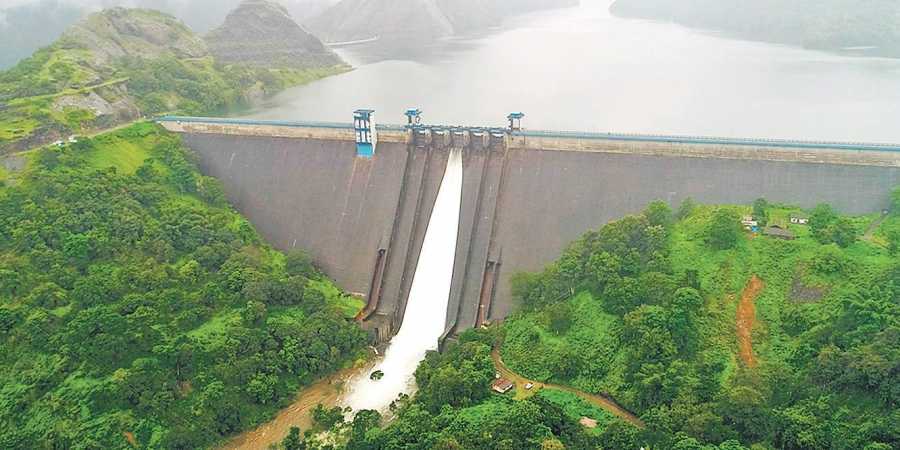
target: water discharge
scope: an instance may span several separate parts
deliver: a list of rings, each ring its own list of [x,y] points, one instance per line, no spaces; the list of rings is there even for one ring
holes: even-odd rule
[[[349,382],[347,392],[341,403],[357,411],[363,409],[385,410],[400,393],[411,394],[414,388],[414,371],[427,352],[437,348],[438,340],[444,329],[456,248],[462,189],[462,159],[460,150],[452,150],[428,225],[410,290],[403,322],[399,331],[386,350],[383,358],[372,370],[381,370],[384,374],[382,379],[374,381],[369,378],[370,372],[362,373]]]

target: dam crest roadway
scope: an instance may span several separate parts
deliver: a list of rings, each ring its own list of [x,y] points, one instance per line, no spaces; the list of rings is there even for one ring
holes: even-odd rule
[[[462,154],[462,190],[456,246],[445,328],[440,342],[459,331],[504,317],[513,310],[509,279],[514,273],[540,270],[558,257],[566,245],[588,230],[641,210],[652,200],[663,200],[674,206],[689,197],[699,202],[746,204],[757,198],[809,208],[826,201],[845,213],[862,214],[887,208],[890,188],[900,183],[900,144],[828,142],[570,132],[429,125],[378,125],[370,128],[378,139],[371,157],[357,155],[358,128],[351,123],[271,121],[167,116],[156,120],[168,130],[182,134],[185,144],[196,152],[202,172],[221,180],[231,201],[279,249],[301,248],[309,251],[316,263],[345,290],[363,296],[367,303],[359,318],[380,342],[386,342],[400,328],[428,222],[452,150]]]

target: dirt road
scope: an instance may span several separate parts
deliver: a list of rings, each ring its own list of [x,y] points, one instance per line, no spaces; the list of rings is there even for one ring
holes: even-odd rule
[[[757,366],[757,362],[752,347],[752,332],[755,322],[755,300],[764,287],[763,281],[755,275],[753,275],[741,295],[737,310],[736,324],[739,349],[739,355],[746,367],[753,368]]]
[[[599,395],[589,393],[575,389],[571,387],[553,384],[547,384],[528,379],[510,370],[503,362],[498,350],[494,349],[492,352],[492,356],[494,363],[496,369],[501,376],[515,383],[519,392],[519,386],[523,386],[527,383],[534,383],[533,392],[541,388],[547,388],[565,391],[576,395],[590,403],[609,412],[618,417],[642,429],[645,425],[638,417],[621,407],[612,399]]]

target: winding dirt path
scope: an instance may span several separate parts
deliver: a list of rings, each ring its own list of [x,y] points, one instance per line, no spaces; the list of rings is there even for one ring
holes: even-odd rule
[[[757,362],[752,347],[752,330],[756,320],[755,311],[755,300],[764,287],[764,283],[758,276],[753,275],[742,293],[741,297],[737,310],[736,324],[740,358],[747,368],[756,368]]]
[[[533,380],[528,379],[514,372],[506,366],[501,357],[497,348],[492,350],[492,357],[496,369],[501,376],[513,382],[518,386],[523,386],[527,383],[534,383],[534,390],[545,388],[555,389],[571,393],[598,407],[603,409],[624,420],[640,428],[644,428],[645,425],[642,420],[616,403],[613,399],[603,396],[589,393],[567,386],[543,383]]]

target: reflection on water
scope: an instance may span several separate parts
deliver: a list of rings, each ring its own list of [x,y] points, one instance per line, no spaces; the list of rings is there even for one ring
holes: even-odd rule
[[[455,150],[451,153],[427,228],[411,287],[403,322],[399,331],[386,350],[383,360],[378,363],[373,370],[381,370],[385,376],[377,381],[370,380],[370,372],[362,373],[348,383],[348,390],[341,402],[357,411],[363,409],[372,409],[384,411],[401,392],[411,394],[414,387],[413,373],[427,351],[437,349],[438,340],[444,329],[455,255],[462,190],[462,159],[460,150]]]
[[[450,40],[414,51],[385,52],[364,47],[340,50],[358,70],[286,91],[251,116],[258,118],[349,121],[352,110],[361,107],[375,108],[381,122],[402,123],[404,109],[415,106],[425,110],[425,122],[503,126],[506,113],[521,110],[527,114],[524,125],[529,128],[761,137],[881,141],[900,142],[900,129],[893,124],[900,111],[900,60],[849,57],[764,43],[735,40],[674,25],[612,17],[602,1],[585,1],[582,7],[528,14],[508,21],[503,28],[483,37]]]

